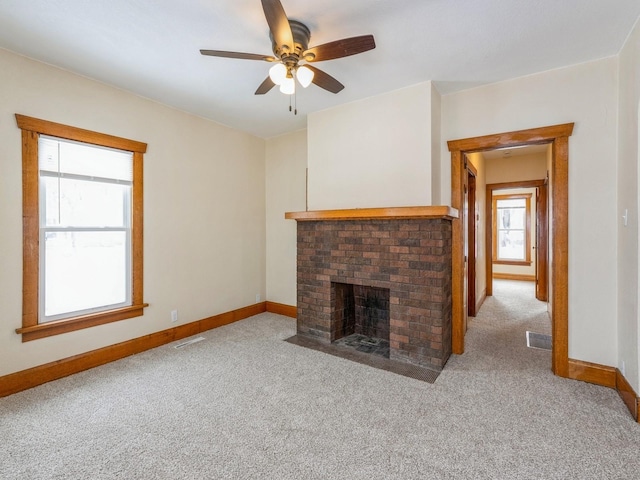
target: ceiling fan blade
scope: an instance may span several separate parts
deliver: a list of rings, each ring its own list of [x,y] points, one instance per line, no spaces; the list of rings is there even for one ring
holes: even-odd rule
[[[262,0],[262,4],[265,16],[274,40],[277,46],[280,47],[284,45],[288,46],[290,50],[293,50],[294,45],[293,36],[289,22],[283,7],[279,0]]]
[[[340,82],[330,75],[319,69],[313,66],[306,64],[305,66],[314,72],[314,76],[312,82],[316,85],[330,92],[335,94],[340,92],[345,87]]]
[[[268,75],[267,77],[261,84],[258,88],[255,93],[255,95],[261,95],[265,94],[272,89],[275,85],[275,84]]]
[[[254,60],[261,60],[269,62],[272,62],[276,60],[276,58],[272,56],[268,56],[264,55],[236,52],[213,50],[200,50],[201,55],[229,58],[239,59]]]
[[[363,35],[344,39],[331,42],[308,49],[303,54],[303,58],[308,61],[312,61],[316,62],[341,58],[361,53],[375,48],[375,41],[373,35]],[[313,55],[313,59],[307,57]]]

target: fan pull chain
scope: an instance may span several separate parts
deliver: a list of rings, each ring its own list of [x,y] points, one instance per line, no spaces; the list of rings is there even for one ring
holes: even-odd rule
[[[297,94],[295,91],[293,95],[289,95],[289,111],[294,113],[294,115],[297,115]],[[292,96],[294,100],[292,105]]]

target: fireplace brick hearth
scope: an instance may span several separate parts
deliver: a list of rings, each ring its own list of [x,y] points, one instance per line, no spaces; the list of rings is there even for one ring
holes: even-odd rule
[[[451,353],[451,218],[443,216],[434,218],[387,218],[335,220],[330,219],[297,221],[297,334],[328,344],[343,336],[343,327],[335,324],[342,315],[335,310],[344,308],[344,301],[336,297],[336,284],[372,287],[389,290],[389,327],[390,359],[438,369],[444,366]]]

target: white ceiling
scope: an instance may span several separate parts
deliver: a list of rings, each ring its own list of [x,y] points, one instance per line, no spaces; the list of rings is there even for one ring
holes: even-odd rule
[[[541,144],[537,145],[531,145],[516,147],[501,148],[482,152],[483,158],[486,160],[490,160],[508,158],[514,159],[531,155],[545,155],[550,145],[548,144]]]
[[[34,58],[265,138],[306,127],[306,114],[432,79],[442,94],[618,54],[640,13],[640,0],[281,0],[289,18],[304,22],[312,31],[310,47],[353,35],[374,34],[378,48],[363,54],[314,64],[340,80],[347,88],[335,96],[314,85],[297,93],[298,116],[289,113],[289,98],[275,89],[260,97],[252,94],[267,74],[270,63],[200,56],[199,49],[218,49],[271,55],[268,27],[259,0],[1,0],[0,4],[0,47]]]

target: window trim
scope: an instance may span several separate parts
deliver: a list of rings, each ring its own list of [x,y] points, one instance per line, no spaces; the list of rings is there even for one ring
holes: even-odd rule
[[[148,144],[17,114],[16,115],[17,125],[22,131],[23,235],[23,292],[22,327],[15,330],[21,335],[24,342],[78,330],[143,315],[143,309],[149,305],[143,302],[143,157]],[[132,305],[111,310],[83,315],[38,324],[39,306],[39,188],[38,139],[40,134],[133,152],[133,167],[131,260],[132,264],[131,293]]]
[[[492,237],[492,248],[493,252],[492,259],[493,264],[528,266],[532,265],[531,256],[531,203],[532,193],[497,195],[492,196],[492,216],[493,220]],[[525,205],[525,212],[526,217],[525,222],[525,260],[507,260],[498,258],[497,236],[498,234],[497,217],[497,204],[499,200],[524,199],[526,200]]]

